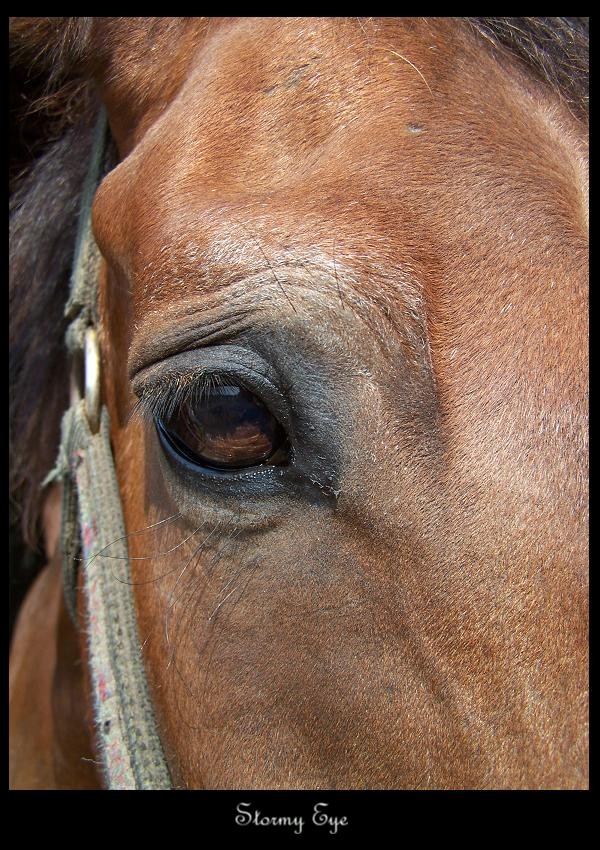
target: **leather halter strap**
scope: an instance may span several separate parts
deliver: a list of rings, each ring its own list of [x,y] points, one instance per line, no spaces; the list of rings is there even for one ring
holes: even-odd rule
[[[61,440],[56,465],[44,483],[57,479],[62,481],[61,543],[66,604],[77,626],[77,580],[83,589],[97,739],[101,750],[107,787],[111,790],[161,790],[173,788],[157,730],[146,679],[136,620],[125,526],[110,440],[109,410],[100,402],[100,361],[96,331],[98,324],[97,289],[101,258],[91,230],[91,206],[98,185],[107,169],[109,140],[106,116],[103,109],[95,130],[91,160],[82,195],[70,295],[64,315],[70,320],[66,340],[73,362],[71,405],[62,419]],[[82,365],[85,373],[85,392],[80,391]],[[76,566],[83,561],[80,579]]]

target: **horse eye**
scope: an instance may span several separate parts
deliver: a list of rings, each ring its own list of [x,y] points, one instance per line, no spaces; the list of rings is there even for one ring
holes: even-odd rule
[[[284,429],[260,400],[250,392],[239,386],[218,386],[203,392],[201,399],[184,402],[167,421],[158,421],[159,428],[174,450],[191,462],[200,466],[219,469],[238,469],[262,465],[282,465],[289,462],[289,444]]]

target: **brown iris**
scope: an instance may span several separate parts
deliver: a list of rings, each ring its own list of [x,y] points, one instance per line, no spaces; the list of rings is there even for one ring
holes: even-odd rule
[[[266,464],[272,465],[286,463],[288,459],[286,434],[280,424],[260,400],[244,388],[237,386],[218,386],[204,392],[200,401],[186,401],[166,422],[160,422],[161,429],[176,451],[197,465],[221,469],[237,469]]]

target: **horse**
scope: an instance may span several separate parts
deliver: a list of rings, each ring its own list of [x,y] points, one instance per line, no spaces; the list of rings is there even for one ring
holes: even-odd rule
[[[18,153],[11,230],[11,478],[24,541],[43,550],[45,561],[19,612],[11,649],[10,780],[13,789],[582,789],[587,787],[587,18],[12,18],[12,78],[20,87],[12,125]],[[118,654],[97,669],[98,640]],[[131,601],[133,625],[114,612]]]

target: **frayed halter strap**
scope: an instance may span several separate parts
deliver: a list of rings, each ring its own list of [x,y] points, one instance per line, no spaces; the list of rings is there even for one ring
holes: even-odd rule
[[[96,126],[91,160],[82,195],[70,294],[65,314],[70,321],[66,339],[73,362],[71,405],[63,417],[61,441],[56,466],[45,481],[62,480],[61,540],[65,596],[71,616],[77,625],[77,566],[81,551],[83,564],[81,584],[86,608],[87,633],[97,738],[101,746],[106,782],[110,790],[153,790],[173,788],[157,730],[145,674],[136,620],[125,526],[110,441],[109,411],[100,401],[100,362],[97,335],[98,319],[97,292],[100,255],[91,230],[91,206],[98,185],[108,168],[109,137],[104,109]],[[84,393],[80,389],[83,377]]]

